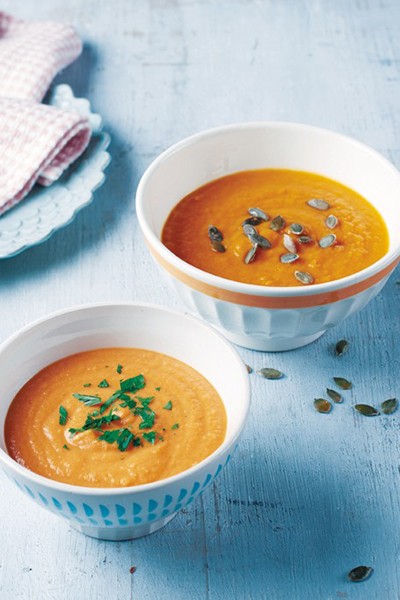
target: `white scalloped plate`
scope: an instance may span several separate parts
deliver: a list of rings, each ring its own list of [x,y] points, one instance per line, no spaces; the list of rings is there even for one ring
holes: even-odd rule
[[[110,154],[106,151],[110,140],[109,135],[101,130],[101,116],[92,113],[88,100],[74,97],[71,88],[67,85],[63,84],[55,87],[49,99],[49,104],[65,109],[72,109],[89,118],[93,131],[91,140],[88,147],[82,156],[72,165],[68,169],[59,180],[47,188],[36,185],[24,200],[0,217],[0,259],[11,257],[30,247],[45,241],[57,230],[70,223],[78,212],[92,201],[94,190],[100,186],[105,180],[104,170],[110,161]]]

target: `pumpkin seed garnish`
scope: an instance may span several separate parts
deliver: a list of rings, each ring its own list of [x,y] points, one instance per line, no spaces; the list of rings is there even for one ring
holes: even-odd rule
[[[242,226],[248,224],[254,226],[260,225],[264,220],[262,218],[253,216],[248,218],[244,221],[243,220]]]
[[[394,398],[385,401],[381,403],[381,409],[383,414],[389,415],[396,411],[396,410],[398,406],[398,401]]]
[[[348,341],[344,339],[338,341],[335,347],[335,352],[337,356],[341,356],[342,355],[348,351],[349,345]]]
[[[341,395],[336,391],[332,389],[328,388],[326,388],[326,391],[329,397],[336,403],[342,403],[343,401],[343,399]]]
[[[372,574],[374,570],[372,567],[364,566],[357,566],[349,572],[347,576],[350,582],[360,582],[364,581],[369,578]]]
[[[313,241],[311,237],[307,236],[303,235],[305,236],[299,236],[298,241],[302,244],[309,243]]]
[[[330,229],[333,229],[337,226],[339,221],[338,220],[334,215],[329,215],[325,221],[326,226]]]
[[[301,235],[303,232],[303,227],[301,224],[297,223],[294,223],[290,225],[290,229],[293,234],[297,235]]]
[[[269,220],[269,216],[263,211],[260,208],[254,207],[248,209],[249,214],[254,217],[257,217],[263,220],[263,221],[267,221]]]
[[[253,236],[249,236],[249,238],[253,245],[257,245],[263,249],[267,249],[271,248],[271,244],[267,238],[256,232]]]
[[[258,246],[257,244],[254,244],[247,253],[244,259],[245,264],[248,264],[253,261],[256,255],[257,250]]]
[[[304,272],[295,270],[294,273],[295,278],[301,283],[305,285],[312,284],[314,280],[311,274]]]
[[[322,248],[327,248],[333,245],[336,241],[336,235],[334,234],[328,234],[319,240],[319,246]]]
[[[285,264],[288,264],[294,262],[299,259],[299,255],[294,253],[290,253],[290,252],[280,256],[280,261]]]
[[[224,245],[220,241],[216,240],[210,240],[211,249],[215,252],[218,252],[222,253],[226,251],[226,249]]]
[[[371,406],[366,404],[355,404],[353,408],[363,415],[366,416],[376,416],[380,414],[378,410]]]
[[[275,231],[279,231],[285,227],[285,221],[282,216],[278,215],[271,221],[270,228]]]
[[[245,364],[247,370],[249,374],[253,372],[253,371],[252,367],[247,364]]]
[[[314,406],[315,408],[318,412],[327,414],[331,411],[332,407],[331,403],[327,400],[322,398],[317,398],[315,399],[314,400]]]
[[[326,210],[330,208],[330,207],[329,203],[324,200],[315,198],[314,198],[306,202],[309,206],[318,210]]]
[[[246,223],[242,225],[242,228],[244,233],[247,237],[251,237],[258,234],[255,228],[250,224]]]
[[[216,227],[212,225],[209,225],[208,230],[208,235],[211,241],[216,241],[221,242],[223,239],[223,235],[221,231]]]
[[[346,390],[351,389],[352,387],[352,383],[344,378],[340,377],[333,377],[333,379],[335,382],[341,389]]]
[[[259,375],[266,379],[272,380],[279,379],[283,377],[283,373],[280,371],[276,369],[272,368],[262,368],[256,372]]]
[[[283,244],[286,250],[291,253],[296,253],[297,251],[297,247],[295,242],[289,235],[285,233],[283,236]]]

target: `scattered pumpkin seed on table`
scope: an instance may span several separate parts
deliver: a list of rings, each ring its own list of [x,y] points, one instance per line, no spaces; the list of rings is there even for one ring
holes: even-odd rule
[[[342,403],[343,401],[341,394],[334,390],[329,388],[326,388],[326,391],[329,397],[336,403]]]
[[[378,410],[372,406],[365,404],[356,404],[355,406],[354,404],[354,409],[364,416],[371,417],[376,416],[380,414]]]
[[[371,576],[374,570],[372,567],[364,566],[358,566],[354,568],[348,573],[347,578],[352,582],[360,582],[364,581]]]
[[[383,414],[389,415],[396,411],[398,406],[398,401],[394,398],[385,401],[381,403],[381,409]]]
[[[321,413],[327,414],[331,411],[332,407],[331,403],[327,400],[323,398],[317,398],[315,399],[314,400],[314,406],[317,411]]]
[[[257,371],[257,374],[263,377],[263,378],[272,380],[279,379],[283,377],[283,373],[280,371],[276,369],[272,368],[261,368],[261,369]]]
[[[341,389],[346,390],[351,389],[352,387],[352,383],[346,379],[341,377],[333,377],[333,379],[335,382]]]
[[[343,339],[341,340],[340,340],[336,343],[335,350],[336,355],[338,356],[342,355],[347,352],[349,348],[349,344],[347,340]]]

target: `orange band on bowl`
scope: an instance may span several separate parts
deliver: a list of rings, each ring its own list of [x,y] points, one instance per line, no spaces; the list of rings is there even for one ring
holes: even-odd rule
[[[195,290],[212,297],[236,304],[264,308],[280,309],[299,308],[305,308],[333,303],[355,295],[371,287],[380,281],[392,271],[400,261],[400,257],[396,258],[391,264],[372,276],[362,281],[337,290],[305,296],[295,296],[291,297],[285,296],[267,296],[246,294],[216,287],[198,280],[184,273],[179,269],[172,265],[162,257],[148,244],[150,251],[157,262],[166,270],[178,280]]]

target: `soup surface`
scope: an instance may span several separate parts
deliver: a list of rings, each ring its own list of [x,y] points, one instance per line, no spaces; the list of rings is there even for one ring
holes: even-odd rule
[[[34,472],[52,479],[76,485],[96,487],[120,487],[148,483],[174,475],[196,465],[222,444],[226,431],[226,413],[221,399],[211,384],[195,370],[182,362],[160,353],[135,348],[104,348],[72,355],[47,366],[24,385],[11,404],[5,421],[5,435],[8,452],[18,462]]]
[[[328,282],[357,272],[374,263],[387,252],[389,243],[388,231],[380,214],[368,201],[354,191],[337,182],[319,175],[293,170],[263,169],[235,173],[210,182],[189,194],[176,205],[168,217],[162,232],[162,242],[175,254],[186,262],[209,273],[240,282],[269,286],[298,286]]]

